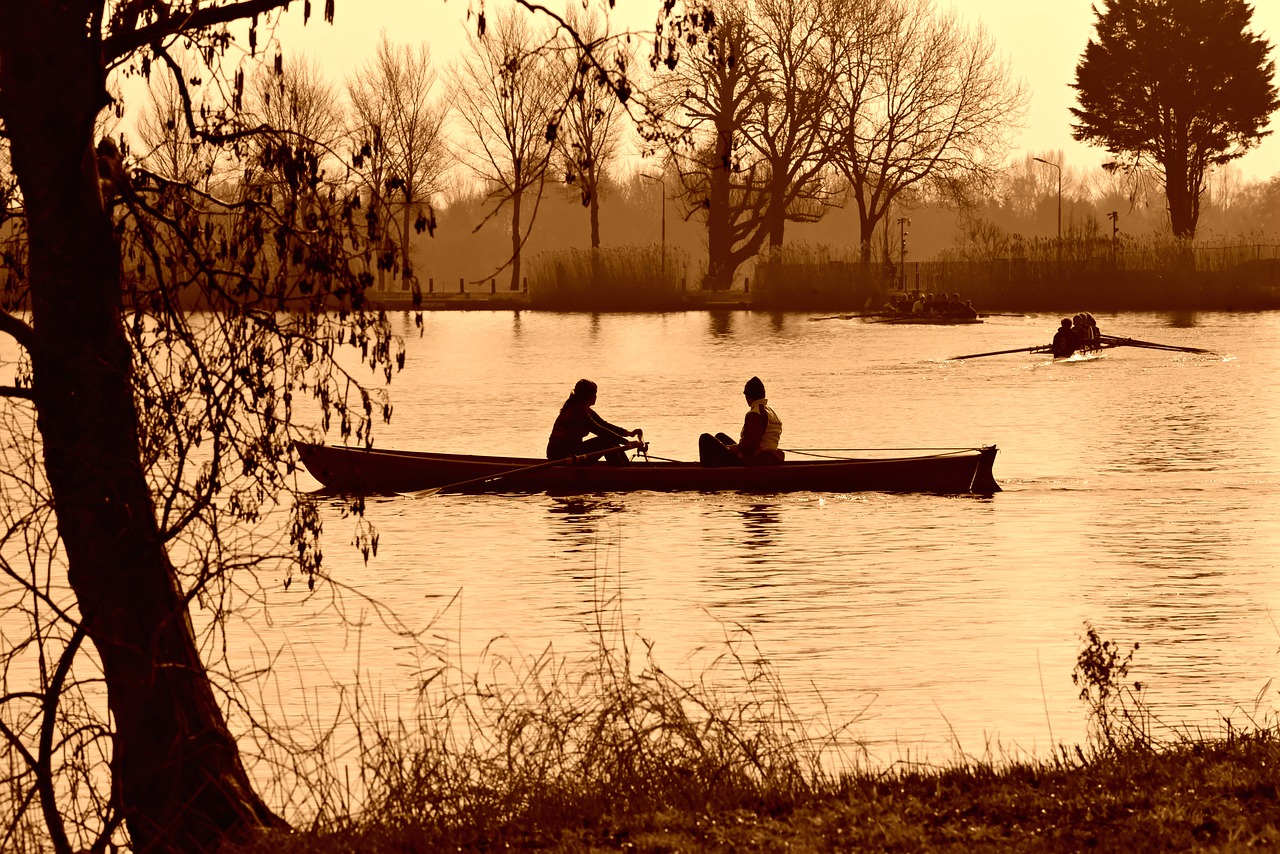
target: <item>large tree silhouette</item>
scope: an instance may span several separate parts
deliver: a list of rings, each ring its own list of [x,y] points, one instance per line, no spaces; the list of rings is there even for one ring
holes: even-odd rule
[[[1191,238],[1195,236],[1208,170],[1242,155],[1269,131],[1264,130],[1271,114],[1280,104],[1274,83],[1275,63],[1269,57],[1270,43],[1249,30],[1253,9],[1243,0],[1103,0],[1102,9],[1095,8],[1095,37],[1089,41],[1076,70],[1075,88],[1080,106],[1071,110],[1076,119],[1072,136],[1104,147],[1131,167],[1154,166],[1164,179],[1171,228],[1176,237]]]
[[[251,120],[239,110],[256,61],[236,62],[229,23],[246,21],[251,54],[266,48],[256,40],[288,0],[116,3],[88,0],[0,0],[0,135],[8,152],[0,179],[0,264],[6,285],[0,327],[18,353],[16,371],[0,387],[4,430],[0,450],[0,561],[11,616],[16,595],[31,623],[29,639],[15,640],[10,621],[0,648],[5,683],[0,734],[28,767],[8,779],[32,794],[14,799],[16,817],[37,797],[54,851],[105,850],[123,821],[132,850],[197,852],[215,849],[229,838],[281,823],[255,790],[226,717],[229,682],[214,683],[201,654],[218,648],[217,625],[198,638],[189,614],[193,603],[215,611],[261,567],[290,554],[311,577],[318,567],[318,517],[304,500],[295,505],[291,525],[259,538],[225,534],[260,525],[277,496],[288,493],[294,407],[315,393],[326,424],[334,414],[344,436],[362,439],[377,401],[336,364],[335,350],[352,345],[389,376],[399,354],[384,319],[363,310],[367,246],[353,225],[354,200],[320,181],[313,157],[297,131]],[[239,168],[219,186],[130,164],[96,126],[114,103],[107,84],[114,70],[169,75],[185,136],[220,148]],[[287,217],[278,204],[281,189],[252,178],[270,166],[305,216]],[[10,687],[29,649],[37,649],[42,663],[26,691]],[[104,686],[109,720],[86,711],[96,685]],[[184,310],[196,297],[223,310],[195,316]],[[12,563],[22,542],[31,543],[28,573]],[[90,755],[109,757],[109,774],[91,763]]]

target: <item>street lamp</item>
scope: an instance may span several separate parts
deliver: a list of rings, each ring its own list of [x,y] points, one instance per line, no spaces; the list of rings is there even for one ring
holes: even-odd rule
[[[900,265],[901,285],[900,289],[905,291],[906,278],[905,263],[905,257],[907,253],[906,237],[907,233],[904,228],[911,223],[910,219],[901,216],[897,221],[900,227]]]
[[[661,238],[660,249],[661,253],[660,266],[660,285],[665,286],[665,182],[663,176],[654,176],[643,173],[640,173],[640,177],[650,180],[657,181],[660,185],[662,193],[661,204]]]
[[[1061,219],[1062,173],[1060,165],[1038,157],[1033,157],[1033,160],[1051,166],[1057,170],[1057,252],[1059,265],[1061,265],[1062,251]]]

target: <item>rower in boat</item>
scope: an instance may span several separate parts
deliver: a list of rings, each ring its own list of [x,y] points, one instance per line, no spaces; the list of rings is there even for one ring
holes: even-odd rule
[[[1073,323],[1071,319],[1063,318],[1058,329],[1055,333],[1051,347],[1054,359],[1068,358],[1076,352],[1078,341],[1073,329]]]
[[[580,379],[563,405],[554,423],[547,445],[547,459],[559,459],[617,448],[627,442],[626,437],[634,436],[638,438],[642,436],[642,429],[626,430],[603,420],[592,408],[597,399],[598,388],[595,382],[585,379]],[[603,456],[612,465],[625,465],[629,462],[624,451],[615,450]],[[589,434],[595,434],[593,439],[585,439]]]
[[[781,420],[768,404],[764,383],[754,375],[744,386],[744,393],[749,409],[745,416],[740,438],[736,443],[724,433],[711,434],[705,433],[699,437],[699,456],[701,464],[708,467],[729,466],[763,466],[774,465],[784,462],[785,454],[779,448],[782,426]]]

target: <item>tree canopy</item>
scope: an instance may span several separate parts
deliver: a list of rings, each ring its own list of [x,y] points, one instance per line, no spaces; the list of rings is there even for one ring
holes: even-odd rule
[[[1077,66],[1074,86],[1080,106],[1071,110],[1076,119],[1073,137],[1102,146],[1131,168],[1154,166],[1164,178],[1172,233],[1185,239],[1195,235],[1208,170],[1243,155],[1265,135],[1268,119],[1280,103],[1274,82],[1275,64],[1270,57],[1271,44],[1250,30],[1253,8],[1242,0],[1103,0],[1103,8],[1096,9],[1095,37],[1089,41]]]

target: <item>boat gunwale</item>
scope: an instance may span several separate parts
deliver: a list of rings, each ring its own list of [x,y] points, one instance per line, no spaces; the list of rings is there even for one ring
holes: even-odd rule
[[[439,461],[480,465],[525,466],[549,462],[545,458],[511,457],[384,449],[329,445],[298,440],[295,444],[303,455],[302,448],[314,449],[321,453],[366,454],[377,456],[385,460],[399,457],[419,462]],[[996,444],[942,449],[928,449],[934,453],[881,457],[846,457],[811,460],[788,460],[778,464],[761,468],[773,469],[784,468],[818,468],[826,466],[840,467],[858,464],[896,463],[975,456],[998,451]],[[707,468],[695,461],[634,459],[628,465],[632,468]],[[561,464],[567,468],[570,464]]]

